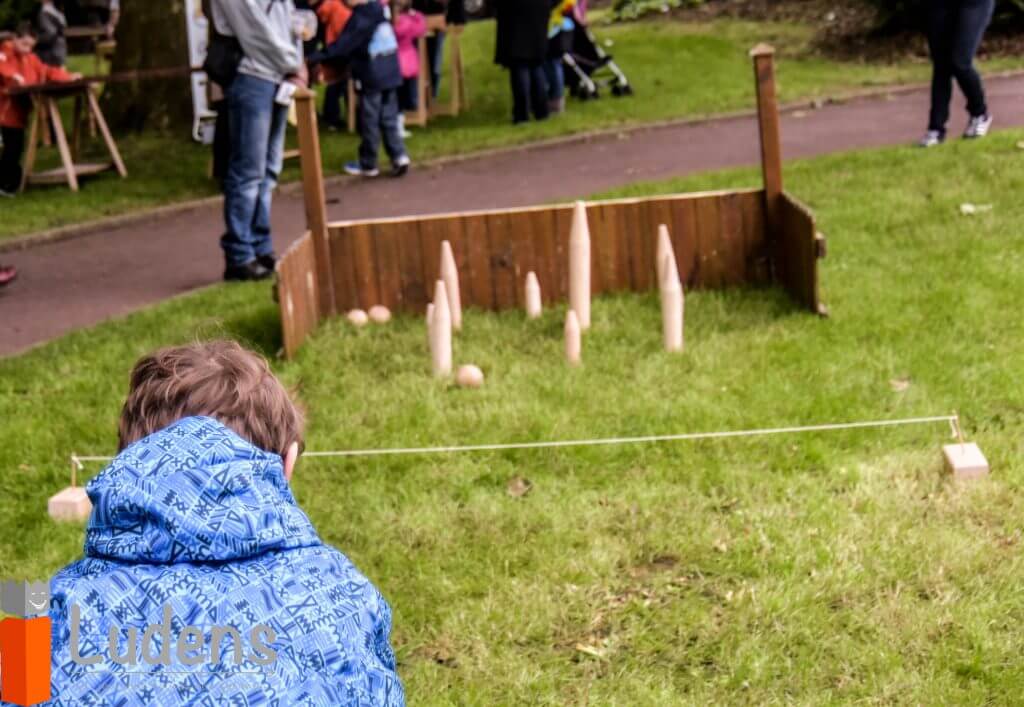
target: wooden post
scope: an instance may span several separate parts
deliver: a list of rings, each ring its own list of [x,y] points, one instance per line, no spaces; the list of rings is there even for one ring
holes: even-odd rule
[[[319,297],[318,313],[321,318],[335,314],[334,288],[327,221],[326,200],[316,115],[315,94],[308,90],[298,90],[295,95],[298,119],[298,130],[303,189],[308,229],[312,235],[315,258],[315,267]]]
[[[766,204],[766,213],[770,236],[773,238],[779,227],[779,206],[783,191],[782,161],[779,117],[775,84],[774,59],[774,48],[766,44],[759,44],[750,51],[750,55],[753,59],[756,84],[762,167]]]

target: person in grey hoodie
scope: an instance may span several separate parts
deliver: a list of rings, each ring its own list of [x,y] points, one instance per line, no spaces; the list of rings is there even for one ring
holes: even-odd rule
[[[64,13],[54,5],[53,0],[41,0],[41,5],[36,17],[37,44],[35,50],[36,55],[47,65],[59,67],[65,66],[67,59],[67,44],[65,34],[67,23]]]
[[[282,84],[289,82],[303,84],[305,72],[301,38],[293,29],[294,0],[212,0],[213,25],[219,34],[236,38],[243,54],[236,77],[224,88],[230,146],[226,175],[223,179],[225,230],[220,242],[225,255],[225,280],[256,280],[270,278],[275,264],[271,227],[272,196],[282,167],[288,101],[277,101]]]

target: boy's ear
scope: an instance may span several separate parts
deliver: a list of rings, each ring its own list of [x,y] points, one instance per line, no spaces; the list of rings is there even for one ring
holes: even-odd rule
[[[290,482],[292,478],[299,453],[299,446],[297,442],[293,442],[289,447],[284,459],[284,474],[286,481]]]

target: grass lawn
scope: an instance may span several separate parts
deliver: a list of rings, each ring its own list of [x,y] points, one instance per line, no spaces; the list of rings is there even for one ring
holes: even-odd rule
[[[1024,362],[1020,347],[1020,302],[1024,295],[1024,248],[1020,132],[1003,132],[981,143],[954,143],[931,152],[891,148],[792,164],[787,186],[815,209],[832,246],[823,273],[829,321],[803,314],[774,289],[691,294],[688,301],[688,353],[678,357],[660,352],[657,297],[633,295],[597,299],[582,368],[568,371],[561,360],[561,309],[527,323],[519,313],[468,313],[455,360],[478,362],[490,377],[484,390],[453,390],[430,379],[421,319],[400,318],[385,329],[354,330],[332,322],[291,362],[276,367],[310,410],[309,448],[318,450],[682,432],[939,414],[958,409],[994,467],[992,478],[960,487],[940,475],[939,448],[950,432],[940,426],[668,445],[300,463],[294,490],[325,540],[344,550],[382,589],[395,608],[394,644],[413,704],[1011,704],[1024,688],[1019,625],[1024,615],[1021,546]],[[0,364],[0,480],[0,577],[48,575],[81,553],[82,527],[49,522],[45,499],[67,482],[67,454],[109,451],[131,363],[154,346],[222,335],[238,337],[271,356],[280,346],[267,286],[219,286],[68,337]],[[629,189],[629,193],[757,184],[755,172],[739,171]],[[518,475],[535,485],[526,497],[512,497],[505,488]],[[992,211],[968,218],[958,212],[960,203],[993,204]]]
[[[759,41],[768,40],[780,48],[779,87],[782,101],[830,95],[853,89],[925,79],[929,68],[923,63],[884,65],[833,61],[816,56],[811,49],[812,29],[800,26],[729,21],[689,24],[651,20],[600,29],[601,38],[614,42],[611,49],[637,89],[635,97],[623,100],[608,98],[588,104],[572,103],[567,114],[545,123],[518,127],[510,125],[510,93],[505,73],[492,63],[494,26],[489,22],[470,24],[464,42],[472,110],[457,118],[438,119],[425,130],[416,130],[409,147],[416,161],[571,134],[597,129],[753,107],[752,72],[746,50]],[[119,137],[130,176],[125,182],[112,175],[87,180],[77,196],[62,187],[32,189],[16,201],[4,204],[4,217],[0,225],[0,239],[216,193],[214,181],[207,179],[209,151],[187,139],[148,134]],[[357,140],[352,135],[323,133],[324,162],[328,173],[339,172],[343,163],[355,155]],[[985,64],[986,71],[1024,66],[1024,60],[1006,57]],[[288,166],[284,179],[297,178],[297,165]]]

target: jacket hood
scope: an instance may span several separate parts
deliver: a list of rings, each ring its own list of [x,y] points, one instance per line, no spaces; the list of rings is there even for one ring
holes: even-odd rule
[[[284,477],[282,460],[278,455],[262,451],[219,422],[203,416],[184,419],[129,446],[120,453],[109,466],[86,486],[94,508],[86,532],[85,555],[134,563],[182,563],[221,562],[254,557],[270,551],[312,546],[322,544],[305,513],[299,508]]]

